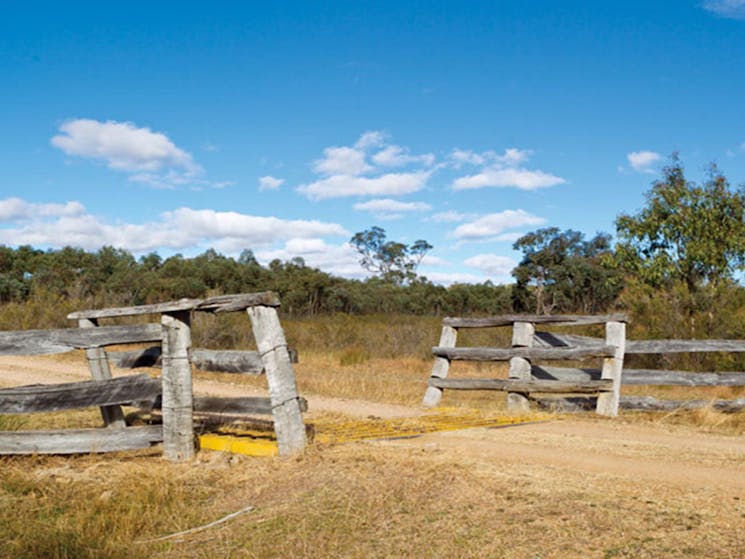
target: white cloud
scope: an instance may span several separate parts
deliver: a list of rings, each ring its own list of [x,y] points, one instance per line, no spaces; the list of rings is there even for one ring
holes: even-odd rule
[[[30,244],[36,246],[60,247],[70,245],[92,250],[107,244],[137,252],[166,248],[177,250],[210,246],[229,252],[238,252],[244,248],[265,247],[292,239],[313,239],[323,237],[347,237],[351,234],[338,224],[309,220],[286,220],[275,217],[254,216],[235,212],[220,212],[212,210],[197,210],[184,207],[161,214],[161,220],[139,224],[118,222],[108,223],[99,218],[86,213],[74,201],[68,213],[59,211],[42,215],[38,214],[27,217],[25,222],[15,228],[0,228],[0,243],[11,245]],[[19,215],[15,209],[13,215]]]
[[[355,196],[398,196],[419,191],[426,185],[431,173],[426,171],[419,171],[408,173],[390,173],[375,177],[365,177],[345,175],[334,175],[309,184],[298,186],[298,191],[312,199],[317,200],[332,198]]]
[[[163,133],[152,131],[148,128],[138,128],[133,123],[112,121],[102,122],[90,119],[69,120],[59,127],[61,133],[50,140],[53,145],[68,154],[105,161],[110,168],[129,172],[146,171],[156,171],[167,166],[174,166],[192,170],[196,167],[190,155],[179,148]]]
[[[450,163],[453,168],[458,169],[465,165],[478,166],[482,169],[477,173],[457,178],[451,186],[455,190],[478,189],[488,187],[513,187],[525,190],[532,190],[564,184],[566,180],[558,176],[538,170],[531,170],[519,166],[530,158],[532,151],[513,148],[509,148],[501,155],[493,151],[489,151],[478,153],[468,150],[454,149],[449,156]]]
[[[648,173],[652,174],[655,173],[654,165],[662,159],[662,157],[659,153],[651,151],[639,151],[637,152],[631,152],[627,154],[627,159],[631,167],[636,171],[642,173]]]
[[[284,179],[279,179],[272,176],[266,176],[259,177],[259,191],[272,190],[277,190],[285,182]]]
[[[266,264],[276,259],[287,261],[297,257],[303,258],[307,265],[321,269],[329,273],[346,277],[359,278],[367,277],[371,275],[361,267],[358,260],[358,255],[347,242],[340,245],[329,245],[321,239],[289,239],[282,248],[256,252],[256,257],[261,263]]]
[[[37,217],[51,217],[78,216],[85,213],[85,208],[80,202],[68,202],[63,204],[55,203],[32,203],[15,197],[0,200],[0,221],[5,222],[28,220]]]
[[[745,19],[745,0],[705,0],[703,4],[704,9],[720,16],[735,19]]]
[[[456,179],[453,184],[453,190],[475,189],[487,187],[514,187],[524,190],[534,190],[566,183],[565,179],[539,170],[535,171],[521,168],[500,168],[490,167],[477,174]]]
[[[316,173],[327,175],[349,175],[354,176],[362,174],[373,169],[365,161],[365,152],[359,149],[347,147],[330,147],[324,149],[324,158],[314,162],[313,169]]]
[[[502,241],[511,240],[516,233],[505,234],[505,230],[519,228],[527,225],[533,226],[545,223],[544,219],[519,209],[517,210],[506,210],[502,212],[485,215],[473,221],[458,226],[450,236],[464,242],[469,241],[478,241],[493,240]]]
[[[189,153],[178,147],[163,133],[153,131],[146,127],[138,127],[131,122],[101,121],[90,119],[75,119],[63,123],[59,128],[59,134],[51,138],[51,144],[68,155],[105,162],[108,168],[129,174],[131,181],[145,184],[158,188],[171,188],[189,184],[199,186],[225,186],[225,183],[212,184],[200,177],[204,171],[193,159]]]
[[[398,167],[410,164],[417,163],[429,167],[433,165],[435,161],[435,156],[431,153],[420,155],[410,155],[408,149],[395,145],[390,145],[373,155],[372,160],[375,164],[386,167]]]
[[[517,266],[517,262],[513,259],[508,257],[500,256],[493,254],[480,254],[464,260],[464,264],[468,266],[476,268],[493,277],[505,277],[509,276],[512,270]]]
[[[428,220],[438,223],[455,223],[463,221],[467,219],[473,219],[475,216],[472,214],[468,214],[456,211],[451,210],[449,211],[441,212],[433,214]]]
[[[353,196],[398,196],[415,192],[424,188],[434,169],[435,158],[433,154],[411,155],[406,147],[386,144],[386,135],[378,131],[369,131],[362,134],[353,146],[340,146],[328,147],[323,150],[324,157],[315,161],[312,166],[313,172],[320,176],[317,180],[298,186],[297,191],[315,200]],[[397,173],[386,172],[390,167],[409,167],[405,170]]]
[[[354,209],[360,211],[366,211],[372,213],[373,215],[382,219],[394,219],[402,217],[406,212],[419,212],[431,210],[431,205],[421,202],[402,202],[391,199],[375,199],[367,202],[354,204]]]

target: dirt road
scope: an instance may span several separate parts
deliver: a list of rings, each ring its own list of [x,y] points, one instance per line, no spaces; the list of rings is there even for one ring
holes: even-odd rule
[[[509,470],[546,469],[567,472],[577,476],[602,476],[616,478],[621,482],[670,486],[685,489],[721,492],[745,502],[745,438],[706,433],[692,427],[631,423],[623,418],[610,420],[587,415],[501,429],[472,429],[431,434],[413,439],[375,443],[449,454],[473,465],[494,468],[495,463]],[[70,382],[89,378],[85,362],[64,357],[0,357],[0,385],[9,386],[26,384]],[[330,411],[358,417],[373,415],[384,418],[414,416],[423,412],[419,409],[389,404],[307,395],[311,414]],[[225,381],[196,379],[195,386],[196,393],[226,396],[256,395],[253,390]]]

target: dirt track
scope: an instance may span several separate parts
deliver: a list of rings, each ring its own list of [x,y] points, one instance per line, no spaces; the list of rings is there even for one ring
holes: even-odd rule
[[[745,438],[702,433],[693,428],[627,423],[622,418],[615,420],[598,419],[592,415],[500,429],[473,429],[432,434],[413,439],[381,443],[375,443],[449,454],[465,462],[493,469],[495,465],[512,470],[560,470],[575,476],[599,476],[616,478],[619,482],[668,486],[672,489],[707,490],[745,501]],[[69,382],[88,379],[87,365],[71,359],[43,357],[1,357],[0,362],[0,385],[7,386],[26,384]],[[421,409],[362,401],[308,396],[311,412],[330,411],[358,416],[396,417],[418,415]],[[228,383],[212,380],[196,380],[195,389],[198,393],[220,395],[252,395],[251,390]]]

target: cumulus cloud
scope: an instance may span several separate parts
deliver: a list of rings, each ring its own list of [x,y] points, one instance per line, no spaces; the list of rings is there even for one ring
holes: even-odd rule
[[[508,229],[514,229],[526,226],[535,226],[545,223],[545,219],[531,214],[521,209],[516,210],[506,210],[502,212],[484,215],[473,221],[461,224],[451,233],[451,237],[463,242],[472,241],[513,241],[518,233],[511,232],[505,233]]]
[[[127,173],[132,181],[159,188],[171,188],[192,183],[198,186],[214,186],[200,177],[204,171],[193,159],[189,153],[178,147],[162,132],[156,132],[146,127],[138,127],[131,122],[101,121],[90,119],[75,119],[64,122],[59,128],[59,133],[51,138],[51,144],[68,155],[104,162],[112,170]]]
[[[14,227],[0,228],[0,243],[11,245],[31,244],[37,246],[60,247],[70,245],[92,250],[104,245],[110,245],[138,252],[160,249],[173,249],[178,250],[210,246],[229,252],[238,252],[247,247],[270,247],[274,244],[292,239],[312,239],[326,237],[347,237],[351,234],[339,224],[310,220],[287,220],[274,217],[256,216],[234,212],[221,212],[213,210],[200,210],[184,207],[162,213],[158,221],[142,223],[107,222],[98,217],[89,214],[76,202],[72,202],[66,210],[58,208],[43,216],[37,212],[20,212],[14,209],[12,214],[19,223]],[[20,207],[16,201],[6,205],[6,200],[0,202],[0,208]]]
[[[703,4],[703,8],[722,17],[736,19],[745,19],[745,0],[705,0]]]
[[[398,196],[418,191],[425,187],[431,175],[435,159],[433,154],[411,155],[408,148],[388,143],[386,135],[378,131],[367,131],[351,146],[332,146],[324,149],[322,158],[313,162],[312,171],[319,176],[316,180],[298,186],[297,191],[314,200],[355,196]],[[407,167],[399,172],[392,173],[389,169]]]
[[[298,191],[312,199],[317,200],[332,198],[355,196],[392,196],[408,194],[421,190],[426,184],[431,172],[422,171],[408,173],[390,173],[374,177],[368,177],[345,175],[334,175],[299,187]]]
[[[488,187],[512,187],[524,190],[532,190],[564,184],[566,180],[556,175],[538,170],[529,170],[519,165],[527,162],[533,151],[514,148],[507,148],[503,154],[499,154],[493,151],[488,151],[479,153],[468,150],[456,149],[451,152],[449,159],[452,168],[459,169],[465,165],[482,167],[479,172],[457,178],[451,186],[455,190],[478,189]]]
[[[429,167],[433,165],[435,161],[435,156],[431,153],[419,155],[411,155],[408,149],[397,145],[389,145],[373,155],[372,160],[375,164],[386,167],[398,167],[414,163],[421,164]]]
[[[493,254],[480,254],[464,260],[464,264],[468,266],[476,268],[493,277],[505,277],[509,276],[512,270],[517,266],[517,262],[513,259],[508,257],[500,256]]]
[[[287,261],[298,257],[303,259],[308,266],[315,267],[336,275],[355,278],[362,278],[371,275],[359,266],[358,255],[348,243],[337,245],[329,244],[321,239],[290,239],[280,248],[255,252],[257,259],[264,264],[276,259]]]
[[[0,222],[9,222],[27,220],[37,217],[53,217],[78,216],[85,213],[85,208],[80,202],[67,202],[63,204],[57,203],[33,203],[14,197],[0,200]]]
[[[427,211],[431,209],[430,205],[423,202],[403,202],[391,199],[375,199],[367,202],[354,204],[354,209],[360,211],[366,211],[381,219],[394,219],[403,217],[405,213]]]
[[[473,214],[469,214],[451,210],[450,211],[440,212],[433,214],[428,220],[438,223],[455,223],[464,221],[467,219],[472,219],[475,217]]]
[[[259,191],[274,190],[278,190],[281,185],[285,182],[284,179],[279,179],[272,176],[266,176],[259,177]]]
[[[655,172],[654,165],[660,161],[662,157],[659,153],[651,151],[638,151],[636,152],[631,152],[627,154],[627,159],[629,164],[636,172],[653,174]]]

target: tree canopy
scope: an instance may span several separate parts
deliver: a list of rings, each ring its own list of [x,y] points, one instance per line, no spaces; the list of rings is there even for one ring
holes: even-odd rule
[[[375,226],[370,229],[357,233],[350,239],[350,243],[360,256],[360,265],[365,269],[377,275],[383,279],[399,285],[409,282],[417,278],[416,271],[422,259],[433,247],[426,240],[418,240],[410,245],[404,243],[387,240],[385,229]]]
[[[683,282],[692,293],[704,284],[715,285],[722,281],[732,279],[734,272],[745,267],[745,188],[732,189],[726,179],[713,164],[707,178],[701,185],[686,179],[683,166],[675,153],[670,164],[663,169],[663,177],[653,183],[652,189],[647,193],[647,206],[634,215],[621,214],[616,221],[618,239],[617,252],[618,261],[626,271],[637,276],[644,282],[653,286],[669,286],[676,281]]]

